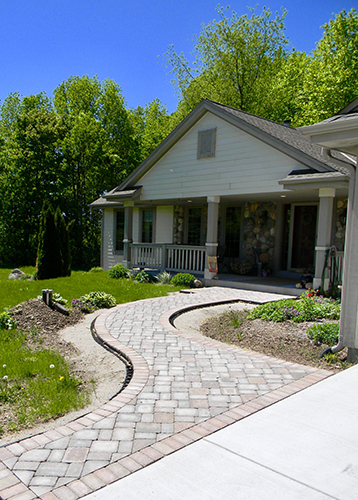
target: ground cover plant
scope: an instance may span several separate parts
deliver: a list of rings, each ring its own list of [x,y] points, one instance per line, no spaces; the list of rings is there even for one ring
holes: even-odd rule
[[[338,343],[340,301],[316,296],[308,291],[299,299],[287,299],[260,305],[251,310],[238,311],[230,308],[224,313],[218,316],[213,316],[201,324],[201,331],[204,335],[229,344],[235,344],[244,349],[252,350],[288,361],[338,371],[351,365],[345,361],[346,349],[336,354],[330,354],[321,359],[319,356],[325,347],[334,345]]]
[[[71,374],[69,365],[65,358],[59,353],[48,349],[41,349],[41,338],[34,329],[32,332],[23,332],[18,330],[0,329],[0,435],[5,432],[9,432],[33,425],[39,422],[60,416],[71,410],[81,408],[88,402],[89,398],[88,392],[81,387],[81,382]]]

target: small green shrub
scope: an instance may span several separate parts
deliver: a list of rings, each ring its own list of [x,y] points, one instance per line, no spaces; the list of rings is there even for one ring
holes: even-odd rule
[[[0,314],[0,329],[14,329],[16,326],[16,322],[12,317],[9,312],[5,310],[1,313]]]
[[[309,337],[313,340],[315,344],[325,344],[329,346],[334,345],[338,343],[339,331],[339,323],[323,323],[319,324],[315,324],[310,328],[308,329],[307,333]]]
[[[162,284],[169,284],[171,280],[171,276],[169,272],[165,271],[161,271],[157,276],[157,280]]]
[[[136,274],[134,280],[140,283],[148,283],[152,281],[152,279],[151,275],[150,275],[143,270],[141,271],[140,271]]]
[[[101,292],[95,291],[97,292],[91,292],[88,294],[80,298],[83,302],[87,302],[92,304],[97,308],[110,308],[115,306],[116,304],[116,300],[113,295],[105,293],[106,292]]]
[[[129,274],[129,269],[125,267],[120,263],[118,263],[114,265],[108,272],[109,277],[114,279],[127,278]]]
[[[66,305],[68,301],[68,300],[63,298],[59,293],[53,293],[52,298],[53,302],[55,302],[62,305]]]
[[[88,271],[92,273],[102,272],[105,270],[101,267],[93,267]]]
[[[175,285],[176,286],[181,286],[192,287],[196,278],[192,275],[188,273],[179,273],[177,274],[171,278],[171,284]]]

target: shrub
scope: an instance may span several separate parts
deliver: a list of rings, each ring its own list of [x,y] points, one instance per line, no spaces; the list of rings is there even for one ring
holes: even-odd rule
[[[129,275],[129,269],[125,267],[120,263],[117,263],[110,269],[108,273],[110,278],[116,279],[123,278],[127,278]]]
[[[266,321],[270,321],[281,322],[286,320],[290,320],[297,323],[307,321],[314,321],[320,319],[339,319],[340,313],[340,301],[322,297],[313,296],[311,297],[306,294],[298,300],[296,299],[285,299],[260,305],[255,308],[249,315],[249,319],[259,318]]]
[[[56,228],[54,212],[52,206],[45,202],[42,209],[38,239],[37,264],[37,279],[42,280],[60,277],[62,272],[62,261],[61,257],[59,235]]]
[[[9,312],[5,310],[4,312],[0,313],[0,329],[14,329],[16,326],[16,322],[12,317]]]
[[[171,276],[169,272],[165,271],[161,271],[157,276],[157,280],[162,284],[169,284],[171,280]]]
[[[88,271],[92,273],[102,272],[105,270],[101,267],[93,267]]]
[[[192,287],[194,283],[196,277],[188,273],[177,273],[171,280],[171,284],[175,285],[176,286],[181,286]]]
[[[310,328],[309,328],[307,332],[309,337],[313,340],[315,344],[325,344],[329,346],[334,345],[338,343],[339,331],[339,323],[330,323],[325,323],[319,324],[315,324]]]
[[[68,301],[62,297],[59,293],[53,293],[52,298],[53,302],[55,302],[62,305],[66,305]]]
[[[95,305],[89,302],[83,301],[80,299],[72,299],[71,303],[72,307],[76,307],[77,308],[84,313],[87,314],[94,312],[97,308]]]
[[[94,305],[95,307],[100,308],[107,308],[114,307],[116,304],[116,300],[113,295],[105,293],[104,291],[100,292],[96,291],[98,292],[91,292],[88,294],[80,298],[83,302],[86,302]]]
[[[148,283],[153,280],[152,279],[151,275],[150,275],[143,270],[141,271],[140,271],[136,274],[134,279],[138,282],[143,283]]]

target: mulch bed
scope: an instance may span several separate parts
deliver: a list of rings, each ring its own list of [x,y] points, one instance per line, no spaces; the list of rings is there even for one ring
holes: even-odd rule
[[[231,324],[230,317],[225,313],[222,315],[212,317],[202,323],[201,328],[201,333],[206,336],[222,342],[236,345],[241,348],[246,350],[250,350],[288,361],[327,370],[338,371],[346,368],[351,365],[344,362],[347,353],[346,349],[337,354],[338,359],[329,361],[318,357],[326,345],[315,345],[306,332],[313,324],[312,322],[300,323],[294,323],[287,321],[281,323],[269,322],[260,319],[250,320],[245,320],[242,325],[236,328]]]

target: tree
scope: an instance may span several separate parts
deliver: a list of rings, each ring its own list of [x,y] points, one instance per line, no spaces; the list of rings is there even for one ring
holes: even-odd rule
[[[358,96],[357,82],[358,78],[358,16],[356,10],[352,9],[348,12],[343,11],[323,26],[324,30],[323,37],[318,43],[308,66],[303,85],[303,91],[295,97],[299,103],[301,110],[297,123],[299,125],[306,125],[313,124],[332,116],[352,101]]]
[[[57,206],[54,216],[55,225],[57,230],[59,241],[61,261],[61,276],[66,277],[71,275],[71,258],[69,238],[69,231],[72,224],[66,226],[64,218],[59,206]]]
[[[203,26],[194,46],[195,59],[192,68],[183,54],[178,54],[171,46],[167,53],[167,63],[171,66],[175,84],[181,100],[181,105],[189,110],[205,97],[210,98],[252,113],[260,114],[261,103],[266,94],[267,84],[279,70],[284,59],[287,40],[284,35],[284,21],[287,11],[283,11],[272,19],[270,10],[264,7],[261,14],[255,15],[255,9],[251,9],[251,18],[246,15],[239,16],[233,11],[230,19],[226,14],[227,10],[219,6],[217,9],[220,19]]]
[[[0,127],[1,133],[0,162],[1,166],[0,189],[0,261],[2,265],[13,265],[34,264],[37,250],[37,236],[39,225],[39,221],[43,200],[50,197],[54,202],[59,202],[63,180],[61,176],[61,154],[59,150],[59,143],[62,132],[61,125],[54,113],[50,101],[45,94],[40,94],[23,98],[17,95],[11,95],[5,101],[1,109],[1,118]]]
[[[168,113],[167,108],[161,103],[159,99],[155,99],[144,107],[138,107],[131,112],[131,118],[136,135],[140,153],[140,161],[142,161],[161,143],[174,127],[174,122],[172,118]]]
[[[109,79],[102,83],[96,78],[83,77],[71,77],[56,88],[54,92],[54,107],[57,115],[64,125],[66,132],[61,144],[63,170],[67,181],[63,191],[66,201],[64,208],[67,220],[74,220],[71,236],[73,252],[73,266],[81,268],[87,268],[98,264],[100,239],[100,216],[89,211],[89,203],[121,182],[139,162],[139,150],[135,135],[119,86]]]
[[[56,278],[62,276],[63,266],[61,255],[59,233],[56,226],[54,212],[51,204],[45,202],[42,210],[38,240],[37,263],[37,279],[42,280]]]

